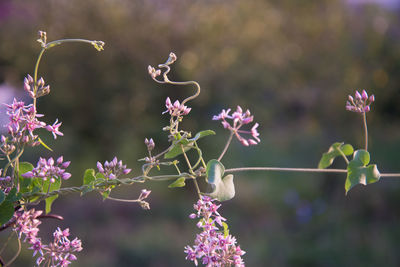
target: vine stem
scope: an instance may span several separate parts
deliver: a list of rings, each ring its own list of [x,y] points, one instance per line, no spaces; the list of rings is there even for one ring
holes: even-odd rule
[[[191,173],[193,173],[193,170],[189,160],[184,150],[183,145],[181,145],[181,148],[185,159]],[[199,187],[195,176],[194,175],[193,179],[196,189],[199,199],[201,199],[201,192]]]
[[[364,130],[365,140],[365,147],[364,145],[366,152],[368,149],[368,131],[367,127],[366,112],[361,113],[364,115],[362,115],[363,119]]]
[[[231,133],[223,150],[218,159],[218,161],[222,161],[221,160],[226,152],[232,140],[234,134],[232,131]]]
[[[226,169],[224,173],[231,172],[254,171],[269,171],[298,172],[303,172],[322,173],[347,173],[347,170],[343,169],[327,169],[307,168],[291,168],[271,167],[243,167],[241,168],[236,168]]]
[[[225,173],[239,172],[248,171],[272,171],[291,172],[296,172],[317,173],[347,173],[347,169],[328,169],[306,168],[291,168],[269,167],[243,167],[241,168],[235,168],[227,169],[226,168]],[[399,177],[400,179],[400,173],[382,173],[381,172],[380,177]]]

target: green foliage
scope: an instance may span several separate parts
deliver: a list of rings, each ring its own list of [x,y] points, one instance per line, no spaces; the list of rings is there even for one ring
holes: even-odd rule
[[[0,225],[2,225],[9,221],[12,217],[14,213],[14,203],[18,201],[21,197],[21,193],[17,193],[17,189],[15,187],[10,190],[10,191],[6,197],[3,192],[0,195]]]
[[[81,196],[85,194],[94,190],[94,182],[96,181],[95,170],[93,169],[87,169],[84,174],[83,181],[83,185],[87,185],[87,187],[81,192]]]
[[[164,156],[165,159],[170,159],[174,158],[183,153],[182,148],[183,146],[184,153],[192,148],[193,148],[194,142],[206,136],[211,135],[215,135],[215,132],[211,130],[207,130],[197,133],[193,138],[187,139],[189,138],[183,138],[179,137],[179,139],[173,142],[169,149],[169,150]]]
[[[206,172],[206,181],[212,186],[213,190],[212,192],[208,193],[209,196],[215,198],[220,201],[224,201],[232,199],[235,195],[235,190],[233,180],[233,175],[228,175],[223,178],[222,179],[225,169],[222,163],[217,160],[213,159],[207,163]]]
[[[51,182],[50,179],[47,179],[47,180],[43,182],[43,191],[49,193],[60,189],[61,187],[61,178],[57,178],[54,182]],[[51,207],[53,203],[58,197],[58,195],[54,195],[54,196],[47,197],[45,200],[45,211],[47,215],[51,210]]]
[[[185,177],[181,177],[179,178],[169,185],[168,184],[168,188],[184,187],[185,185]]]
[[[222,224],[224,232],[224,237],[226,238],[229,234],[229,229],[227,223],[223,222],[222,223]]]
[[[345,155],[346,156],[353,154],[354,149],[353,148],[350,144],[346,144],[337,142],[331,146],[327,152],[323,153],[323,155],[319,163],[318,167],[319,169],[323,169],[329,167],[333,162],[336,157]]]
[[[34,168],[32,164],[28,162],[22,162],[20,163],[19,164],[19,174],[20,192],[23,193],[30,192],[32,189],[31,185],[33,181],[33,179],[31,178],[26,178],[22,177],[22,174],[24,174],[28,172],[33,170],[33,168]]]
[[[355,151],[353,158],[349,163],[347,169],[347,176],[345,186],[346,193],[356,185],[361,184],[365,185],[377,182],[380,178],[380,174],[377,168],[376,164],[367,165],[370,161],[370,155],[368,151],[362,149]]]

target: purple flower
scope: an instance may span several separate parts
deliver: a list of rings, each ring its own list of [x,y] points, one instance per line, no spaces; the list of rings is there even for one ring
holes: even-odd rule
[[[97,167],[100,173],[102,173],[106,178],[111,179],[115,179],[122,175],[123,174],[128,174],[132,171],[125,165],[123,165],[122,160],[118,161],[117,157],[114,157],[114,158],[111,162],[105,161],[104,165],[99,162],[97,162]]]
[[[45,158],[40,158],[38,162],[36,167],[31,171],[28,172],[24,174],[22,174],[22,177],[27,178],[32,178],[36,177],[41,178],[44,180],[50,179],[51,182],[55,182],[55,179],[59,179],[61,178],[65,180],[69,179],[72,175],[64,170],[70,165],[70,161],[63,162],[63,158],[62,156],[58,158],[56,162],[55,162],[53,158],[49,158],[47,161]]]
[[[348,100],[346,103],[346,110],[359,113],[365,113],[370,111],[370,105],[375,101],[375,97],[374,95],[368,96],[367,92],[364,89],[361,94],[357,91],[356,90],[354,98],[350,95],[348,96]]]
[[[244,146],[254,145],[258,144],[261,140],[260,141],[258,130],[257,132],[258,123],[254,124],[250,131],[246,130],[239,130],[242,126],[253,122],[254,118],[251,114],[249,110],[243,113],[243,109],[238,105],[236,111],[231,115],[229,115],[231,109],[227,110],[223,109],[220,114],[213,116],[213,120],[220,120],[224,128],[230,130]],[[252,138],[245,138],[240,134],[246,134],[251,135]],[[226,120],[232,120],[232,124]]]
[[[166,102],[166,104],[167,110],[162,113],[168,113],[172,116],[176,116],[178,117],[183,115],[187,115],[191,110],[191,108],[189,108],[186,106],[182,104],[177,100],[172,104],[172,103],[169,97],[167,97]]]
[[[59,127],[61,126],[62,122],[58,123],[58,119],[56,119],[56,121],[52,124],[54,125],[49,125],[45,126],[45,129],[52,133],[54,137],[55,140],[57,137],[57,135],[63,136],[63,133],[59,131]]]
[[[186,259],[194,262],[197,267],[199,260],[207,266],[245,266],[242,257],[245,253],[240,247],[236,245],[236,238],[220,230],[217,226],[218,225],[222,226],[226,220],[217,211],[221,205],[217,205],[209,196],[203,196],[194,206],[194,208],[197,212],[190,215],[190,219],[201,218],[197,225],[203,231],[199,234],[197,234],[193,246],[186,246],[184,252],[187,254]]]

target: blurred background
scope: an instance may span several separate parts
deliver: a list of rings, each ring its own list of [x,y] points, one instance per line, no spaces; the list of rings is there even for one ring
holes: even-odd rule
[[[45,114],[44,120],[50,124],[57,118],[63,122],[61,131],[66,135],[55,140],[44,130],[42,139],[56,151],[51,153],[42,148],[28,150],[23,159],[36,164],[38,156],[55,157],[62,155],[73,162],[69,168],[73,176],[64,186],[80,185],[85,168],[95,168],[97,161],[111,160],[115,155],[139,174],[141,164],[136,160],[145,156],[144,138],[154,138],[157,152],[167,147],[167,134],[160,129],[168,124],[168,116],[162,114],[166,96],[181,100],[192,93],[193,88],[159,85],[152,81],[147,72],[147,66],[164,62],[172,50],[179,58],[173,67],[171,78],[175,80],[197,80],[202,86],[201,96],[188,104],[194,109],[182,125],[193,133],[207,129],[215,130],[218,135],[202,139],[199,143],[207,160],[218,157],[229,133],[210,118],[224,108],[234,108],[238,105],[251,110],[260,126],[261,144],[245,149],[235,139],[223,161],[227,168],[248,166],[317,167],[321,155],[333,143],[339,141],[350,143],[359,149],[363,145],[362,122],[359,115],[345,111],[346,97],[357,89],[366,89],[377,97],[368,116],[370,139],[371,163],[377,163],[380,172],[400,172],[400,0],[321,0],[317,1],[261,0],[183,0],[1,0],[0,5],[0,99],[2,103],[10,102],[14,96],[27,100],[23,90],[23,77],[32,72],[41,46],[36,42],[38,30],[46,31],[49,41],[64,38],[82,38],[105,41],[105,50],[100,53],[87,44],[68,44],[46,51],[38,74],[51,86],[52,94],[39,99],[39,113]],[[387,178],[367,187],[357,186],[348,195],[344,195],[345,175],[248,172],[235,174],[236,198],[223,204],[221,214],[228,219],[230,230],[246,253],[244,259],[248,266],[400,266],[399,246],[400,242],[400,180]],[[185,261],[184,245],[192,245],[198,229],[189,217],[196,199],[193,183],[182,189],[167,189],[168,182],[130,186],[115,190],[111,196],[135,199],[143,187],[153,191],[149,198],[151,211],[142,210],[138,205],[103,201],[98,194],[61,196],[53,205],[53,212],[66,218],[63,222],[47,220],[42,223],[40,235],[48,241],[56,227],[70,228],[72,235],[82,238],[84,249],[73,266],[192,266],[191,262]],[[32,266],[33,262],[30,250],[25,249],[13,266]],[[345,164],[339,160],[332,167],[343,168]],[[16,250],[15,244],[9,247],[10,258]],[[1,232],[0,239],[3,243],[7,235]]]

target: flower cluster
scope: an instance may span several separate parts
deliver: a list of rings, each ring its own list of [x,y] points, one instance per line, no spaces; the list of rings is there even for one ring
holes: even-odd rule
[[[48,84],[46,87],[44,79],[42,77],[35,83],[33,78],[28,74],[26,78],[24,80],[24,90],[28,93],[31,98],[37,98],[46,95],[50,93],[50,87]]]
[[[169,97],[167,97],[166,102],[166,104],[167,110],[163,112],[163,114],[168,112],[171,116],[176,116],[178,117],[183,115],[187,115],[191,110],[192,109],[182,104],[177,100],[172,104],[172,103]]]
[[[78,258],[72,253],[79,252],[83,249],[82,246],[81,240],[77,238],[73,239],[72,241],[68,238],[70,234],[68,228],[63,230],[58,227],[56,231],[53,233],[54,241],[46,245],[36,244],[34,253],[40,252],[41,256],[37,258],[36,264],[39,265],[43,263],[45,265],[51,263],[51,266],[68,266],[72,261]]]
[[[34,131],[39,128],[44,128],[53,134],[53,135],[56,140],[57,135],[64,135],[59,130],[61,123],[58,123],[58,119],[53,125],[47,125],[43,122],[38,119],[39,118],[45,116],[41,114],[38,114],[34,105],[32,104],[27,105],[22,101],[17,101],[14,97],[13,104],[5,104],[9,118],[9,123],[5,125],[11,138],[7,138],[3,136],[1,138],[1,151],[7,155],[13,152],[15,148],[14,144],[27,144],[33,146],[41,144],[37,140],[38,136],[34,134]]]
[[[197,267],[198,263],[198,259],[201,259],[203,264],[208,267],[217,266],[245,266],[241,256],[246,253],[239,246],[236,246],[236,238],[226,233],[220,231],[217,225],[222,226],[224,221],[227,221],[217,211],[220,205],[216,205],[210,197],[206,196],[202,196],[202,198],[194,205],[194,209],[198,212],[190,215],[189,217],[193,219],[196,218],[202,218],[196,225],[203,230],[200,234],[197,234],[194,246],[185,246],[186,259],[194,262]]]
[[[356,92],[354,97],[350,95],[348,96],[348,100],[346,103],[346,110],[354,112],[361,113],[369,112],[370,110],[370,105],[375,101],[375,97],[374,95],[368,96],[367,92],[364,89],[361,94],[357,91]]]
[[[111,179],[115,179],[119,177],[119,176],[123,174],[127,174],[131,172],[131,169],[128,169],[126,165],[123,165],[122,160],[118,161],[117,157],[114,157],[114,158],[111,162],[105,161],[104,165],[99,162],[97,162],[97,167],[100,173],[102,173],[106,178]]]
[[[15,221],[13,230],[17,233],[19,240],[24,236],[23,242],[26,242],[31,245],[29,249],[33,250],[33,256],[40,255],[37,259],[36,263],[39,267],[43,263],[53,266],[68,266],[72,261],[78,258],[72,253],[82,251],[82,246],[81,241],[77,238],[71,241],[68,239],[69,233],[69,228],[62,231],[58,228],[53,234],[54,238],[53,242],[47,245],[42,243],[41,238],[38,237],[39,230],[38,226],[42,223],[38,218],[42,213],[42,211],[37,211],[34,209],[26,211],[20,210],[14,214]]]
[[[31,178],[36,177],[41,178],[44,180],[50,179],[50,182],[54,183],[57,179],[61,178],[65,180],[69,179],[72,175],[64,170],[70,165],[70,161],[63,162],[63,158],[61,155],[55,162],[52,157],[47,160],[44,158],[40,158],[36,166],[33,170],[21,175],[25,178]]]
[[[244,146],[255,145],[260,142],[259,135],[257,129],[259,125],[258,122],[254,124],[250,131],[240,130],[242,126],[253,122],[254,116],[253,117],[248,109],[243,114],[243,109],[238,105],[236,111],[231,115],[229,115],[231,109],[227,110],[223,109],[220,114],[213,116],[213,120],[221,120],[223,127],[231,131]],[[249,134],[253,137],[247,139],[241,136],[240,134]],[[228,122],[227,119],[233,120],[233,125]]]

